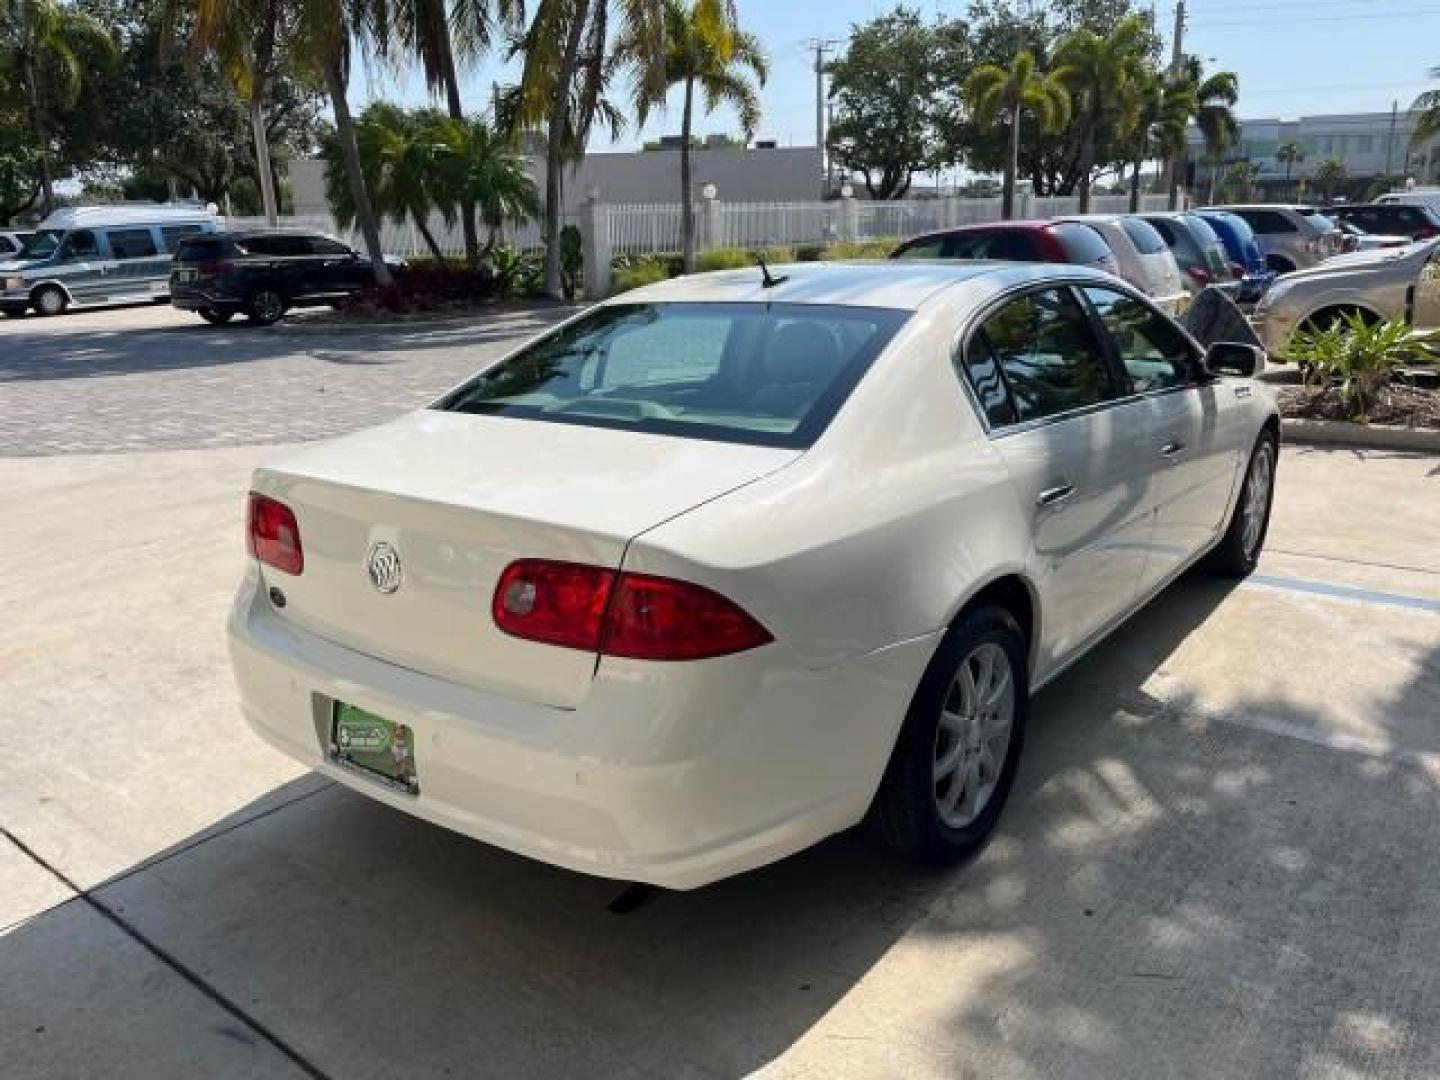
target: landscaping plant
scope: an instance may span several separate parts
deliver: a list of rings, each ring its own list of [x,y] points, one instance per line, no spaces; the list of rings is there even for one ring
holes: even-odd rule
[[[1293,338],[1285,358],[1299,364],[1309,384],[1325,390],[1337,386],[1347,419],[1364,423],[1380,393],[1400,375],[1403,368],[1440,362],[1440,331],[1417,332],[1407,323],[1392,321],[1375,321],[1357,312],[1335,320],[1326,327],[1301,330]]]

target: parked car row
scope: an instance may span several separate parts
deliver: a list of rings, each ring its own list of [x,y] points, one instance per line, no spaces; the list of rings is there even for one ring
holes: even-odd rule
[[[31,311],[51,317],[77,305],[102,305],[153,300],[195,312],[211,323],[224,323],[240,312],[259,324],[273,323],[292,307],[336,302],[373,279],[373,263],[341,241],[324,233],[283,229],[224,232],[217,217],[206,208],[145,205],[67,208],[51,214],[33,233],[0,233],[0,313],[17,318]],[[403,265],[403,261],[386,259],[393,266]]]

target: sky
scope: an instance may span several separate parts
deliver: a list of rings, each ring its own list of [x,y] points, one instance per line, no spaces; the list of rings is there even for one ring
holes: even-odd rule
[[[1202,56],[1210,67],[1236,71],[1241,82],[1240,116],[1247,119],[1389,110],[1396,100],[1403,111],[1420,92],[1440,85],[1427,72],[1440,64],[1440,0],[1187,0],[1186,51]],[[875,0],[737,0],[742,27],[759,36],[771,57],[771,77],[762,92],[763,119],[757,135],[789,146],[815,144],[815,91],[813,38],[844,42],[852,25],[893,9],[894,3]],[[419,105],[427,98],[419,81],[370,72],[362,75],[353,92],[357,106],[377,96]],[[678,89],[667,108],[640,132],[631,126],[616,141],[603,134],[592,140],[591,151],[636,149],[644,140],[679,131]],[[473,108],[488,100],[492,81],[514,81],[515,69],[491,60],[466,76],[464,98]],[[721,110],[695,121],[698,134],[739,131],[733,112]],[[909,0],[928,15],[964,16],[969,6],[964,0]],[[1154,8],[1168,48],[1175,0],[1156,0]]]

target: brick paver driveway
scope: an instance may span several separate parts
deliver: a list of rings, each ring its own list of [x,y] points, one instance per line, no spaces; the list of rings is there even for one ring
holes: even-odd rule
[[[264,330],[241,321],[218,328],[164,305],[81,311],[50,319],[34,317],[0,323],[0,457],[282,443],[315,439],[370,425],[424,404],[482,364],[562,318],[570,309],[552,308],[500,311],[460,322],[400,329],[308,326],[294,320]]]

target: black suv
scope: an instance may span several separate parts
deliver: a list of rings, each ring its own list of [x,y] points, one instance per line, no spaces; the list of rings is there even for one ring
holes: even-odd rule
[[[336,302],[374,280],[371,261],[333,237],[318,233],[284,230],[210,233],[184,238],[174,256],[170,277],[171,304],[177,308],[194,311],[211,324],[225,323],[241,311],[257,324],[268,325],[280,320],[288,308]]]
[[[1414,240],[1428,239],[1440,234],[1440,216],[1428,206],[1414,204],[1383,203],[1371,204],[1342,205],[1326,208],[1325,213],[1336,220],[1349,222],[1365,233],[1404,236]]]

